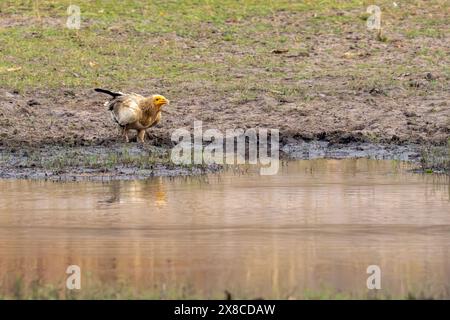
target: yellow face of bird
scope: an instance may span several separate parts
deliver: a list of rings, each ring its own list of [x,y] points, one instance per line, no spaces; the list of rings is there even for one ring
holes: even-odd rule
[[[152,97],[152,101],[155,106],[159,107],[164,105],[169,104],[170,101],[163,96],[161,95],[153,95]]]

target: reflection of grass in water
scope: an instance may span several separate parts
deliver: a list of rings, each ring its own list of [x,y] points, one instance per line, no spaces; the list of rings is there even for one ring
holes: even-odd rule
[[[234,294],[227,291],[210,294],[198,294],[192,286],[182,286],[170,288],[154,286],[153,288],[139,291],[124,282],[111,286],[93,282],[80,290],[68,290],[60,286],[48,284],[44,284],[39,280],[34,280],[28,283],[18,276],[7,289],[4,282],[0,283],[0,300],[4,299],[19,300],[53,300],[58,299],[75,300],[79,299],[84,300],[104,300],[127,299],[148,300],[171,299],[271,299],[275,297],[253,296],[247,296],[244,294]],[[422,291],[410,292],[405,296],[397,296],[375,290],[362,294],[356,294],[348,292],[336,291],[333,289],[325,288],[317,291],[305,290],[301,295],[287,295],[280,299],[331,300],[366,299],[373,300],[379,299],[383,300],[396,299],[419,300],[448,299],[450,291],[450,287],[439,293],[431,293]]]
[[[422,148],[420,158],[420,163],[421,169],[424,173],[445,172],[450,173],[450,139],[448,139],[447,147],[427,145]]]
[[[202,297],[194,292],[192,288],[188,286],[183,286],[175,288],[167,288],[164,285],[160,287],[155,286],[151,289],[138,291],[124,282],[116,283],[114,286],[104,285],[91,280],[87,280],[90,284],[86,286],[82,286],[81,290],[67,290],[64,286],[52,284],[43,284],[41,280],[36,280],[26,283],[21,277],[17,277],[11,284],[5,286],[5,281],[0,283],[0,300],[4,299],[19,300],[56,300],[60,299],[73,300],[83,300],[87,299],[94,300],[136,299],[150,300],[167,299],[201,299]],[[207,298],[216,299],[223,298],[223,295],[219,296],[210,296]]]

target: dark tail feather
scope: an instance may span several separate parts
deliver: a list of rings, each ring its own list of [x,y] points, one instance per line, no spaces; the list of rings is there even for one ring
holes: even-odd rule
[[[104,89],[98,88],[93,89],[97,92],[105,93],[106,94],[110,95],[115,98],[115,97],[123,95],[122,93],[118,92],[114,92]]]

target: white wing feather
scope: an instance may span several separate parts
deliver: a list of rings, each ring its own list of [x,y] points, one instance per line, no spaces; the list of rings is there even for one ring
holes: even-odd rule
[[[107,106],[109,107],[112,113],[113,118],[119,125],[124,126],[138,121],[141,115],[141,110],[138,105],[138,103],[143,97],[139,95],[133,95],[127,95],[119,97],[109,102]]]

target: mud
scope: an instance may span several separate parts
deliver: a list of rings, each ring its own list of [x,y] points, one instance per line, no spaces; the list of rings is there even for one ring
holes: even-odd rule
[[[215,105],[207,115],[195,105],[188,105],[183,101],[174,102],[164,113],[161,123],[148,131],[146,144],[142,146],[134,142],[127,144],[122,141],[118,129],[103,105],[105,97],[89,90],[75,91],[67,89],[55,92],[23,93],[0,90],[0,178],[18,178],[64,180],[94,179],[99,180],[148,178],[154,176],[190,175],[218,171],[220,166],[179,167],[172,164],[169,159],[169,152],[173,144],[170,138],[173,130],[179,128],[191,128],[194,120],[203,120],[204,128],[216,128],[223,131],[232,128],[267,127],[280,129],[281,155],[283,159],[338,158],[365,157],[379,159],[390,159],[420,162],[424,145],[441,145],[444,151],[449,130],[444,119],[429,119],[423,107],[410,109],[409,113],[402,112],[402,117],[390,119],[392,136],[386,132],[374,143],[364,132],[374,125],[378,128],[385,125],[381,119],[376,125],[370,121],[358,121],[359,125],[350,123],[346,126],[332,118],[340,108],[339,104],[329,104],[328,111],[321,114],[311,105],[310,110],[285,118],[276,110],[268,122],[267,116],[258,111],[258,105],[245,105],[245,114],[228,112],[225,105]],[[417,119],[414,133],[405,123],[405,118]],[[372,113],[366,112],[366,117],[380,117],[380,110],[374,108]],[[447,114],[446,102],[441,102],[443,112]]]
[[[241,105],[239,110],[231,109],[226,101],[219,103],[207,97],[201,101],[212,101],[203,106],[184,100],[172,100],[171,105],[164,110],[161,123],[149,130],[147,140],[150,145],[161,146],[172,146],[170,139],[172,131],[178,128],[191,128],[195,120],[202,120],[205,128],[214,128],[224,131],[231,128],[255,128],[262,127],[279,129],[281,142],[285,144],[300,141],[322,140],[334,143],[371,142],[386,144],[422,144],[445,145],[450,135],[450,110],[446,97],[423,97],[421,102],[404,102],[404,107],[398,107],[402,102],[386,97],[378,97],[376,105],[366,101],[364,96],[349,96],[339,99],[330,97],[303,103],[300,111],[297,102],[282,103],[268,99],[250,102]],[[23,93],[0,90],[0,146],[18,146],[16,147],[57,145],[68,147],[94,145],[105,145],[122,142],[118,130],[103,104],[106,98],[92,90],[78,90],[62,89],[57,91]]]
[[[197,175],[216,171],[220,169],[218,165],[202,166],[178,166],[169,162],[169,150],[148,145],[144,146],[135,144],[112,144],[107,147],[103,146],[84,146],[72,147],[58,146],[15,148],[0,149],[0,178],[37,179],[69,181],[86,180],[120,180],[143,179],[155,176]]]
[[[316,141],[314,142],[302,142],[294,144],[286,144],[281,149],[288,158],[293,159],[306,159],[329,158],[335,159],[356,158],[367,158],[381,160],[392,160],[409,161],[414,162],[420,159],[421,149],[420,145],[387,145],[368,143],[333,144],[325,141]]]
[[[59,181],[72,181],[87,180],[102,181],[144,179],[159,176],[180,176],[199,175],[221,171],[226,168],[220,165],[200,165],[186,166],[174,165],[170,160],[170,149],[166,147],[143,146],[136,143],[112,143],[107,146],[78,146],[74,147],[58,146],[14,148],[0,148],[0,178],[7,179],[39,179]],[[420,166],[423,155],[423,147],[419,145],[387,145],[368,143],[361,143],[335,144],[325,141],[301,142],[283,144],[280,149],[280,160],[292,160],[326,158],[340,159],[351,158],[362,158],[409,161],[417,165],[417,172],[423,172]],[[434,172],[446,172],[442,164],[434,168]],[[444,153],[446,148],[440,148]]]

